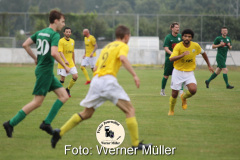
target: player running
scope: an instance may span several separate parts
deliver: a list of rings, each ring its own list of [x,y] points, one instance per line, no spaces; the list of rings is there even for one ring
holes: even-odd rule
[[[72,74],[72,78],[66,90],[68,93],[69,97],[71,97],[70,90],[72,87],[76,82],[78,78],[78,74],[77,70],[75,66],[75,59],[74,50],[75,42],[74,40],[70,38],[71,34],[71,28],[67,27],[65,28],[64,29],[64,37],[59,40],[58,47],[58,51],[60,54],[63,62],[70,68],[70,72],[68,74],[66,71],[63,66],[59,63],[58,64],[57,74],[61,76],[60,81],[63,86],[64,86],[65,77],[70,74]]]
[[[138,124],[135,115],[135,110],[130,101],[130,99],[127,94],[124,90],[119,84],[116,78],[118,71],[122,64],[133,77],[133,78],[138,89],[140,85],[140,81],[138,77],[127,58],[129,48],[127,44],[129,40],[130,36],[130,31],[127,27],[123,26],[118,26],[115,33],[116,37],[116,41],[110,43],[103,48],[95,66],[94,71],[94,76],[90,85],[89,90],[85,98],[81,101],[80,105],[86,107],[82,112],[74,114],[63,126],[59,129],[54,130],[53,136],[51,140],[52,146],[54,148],[59,140],[66,132],[70,130],[81,122],[90,118],[98,107],[100,107],[105,101],[109,100],[118,107],[125,113],[126,117],[126,123],[130,133],[133,148],[143,149],[143,145],[146,149],[152,144],[144,144],[141,142],[139,142],[138,128]]]
[[[189,29],[185,29],[182,33],[182,39],[183,41],[177,44],[174,48],[173,52],[170,57],[170,61],[174,61],[174,68],[172,76],[171,86],[172,90],[172,95],[170,98],[170,106],[169,110],[168,115],[174,115],[174,108],[177,100],[178,92],[181,88],[183,83],[187,86],[188,90],[186,93],[182,93],[181,96],[182,103],[182,107],[184,110],[187,109],[187,103],[186,99],[191,97],[196,93],[197,89],[197,83],[194,74],[193,70],[194,71],[196,67],[196,56],[201,53],[209,68],[210,72],[213,72],[213,68],[211,66],[206,53],[203,50],[198,43],[190,41],[194,38],[194,33],[193,31]]]
[[[50,23],[49,27],[39,31],[34,34],[23,43],[23,47],[27,52],[34,60],[37,65],[35,70],[36,80],[35,86],[33,92],[34,98],[31,102],[27,104],[11,119],[3,124],[3,125],[8,137],[10,138],[12,137],[13,127],[23,120],[29,113],[41,106],[47,93],[50,91],[54,91],[58,98],[53,105],[49,113],[45,119],[40,126],[40,129],[45,130],[48,134],[52,134],[52,128],[50,124],[55,117],[59,110],[62,106],[68,99],[68,95],[66,91],[62,86],[58,79],[54,76],[53,72],[54,64],[54,59],[63,66],[67,73],[69,72],[70,68],[65,65],[61,59],[58,50],[58,43],[60,36],[57,31],[61,31],[61,30],[65,25],[65,19],[63,14],[58,11],[54,10],[50,12],[49,19]],[[30,47],[34,43],[36,43],[37,49],[37,58],[32,51]]]

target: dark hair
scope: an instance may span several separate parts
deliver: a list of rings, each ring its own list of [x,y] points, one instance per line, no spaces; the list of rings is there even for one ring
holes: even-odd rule
[[[194,38],[194,32],[190,29],[185,29],[184,31],[183,29],[182,36],[184,36],[184,34],[191,34],[192,38]]]
[[[61,13],[61,12],[56,10],[52,10],[50,13],[49,17],[49,21],[51,24],[55,22],[53,21],[57,19],[57,20],[62,19],[60,18],[65,16]]]
[[[129,28],[125,27],[127,26],[121,25],[117,27],[115,31],[115,35],[117,39],[119,39],[117,38],[123,39],[125,35],[129,35],[130,33],[130,32]]]
[[[72,31],[70,27],[65,27],[63,31],[64,33],[66,29],[70,29]]]
[[[220,29],[228,29],[228,28],[224,26]]]
[[[170,30],[176,26],[174,25],[178,25],[179,27],[179,23],[177,22],[173,22],[170,26]]]

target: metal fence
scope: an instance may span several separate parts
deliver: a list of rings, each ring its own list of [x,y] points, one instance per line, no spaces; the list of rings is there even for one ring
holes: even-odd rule
[[[91,22],[84,19],[84,14],[77,14],[83,17],[77,18],[70,14],[65,14],[66,25],[73,28],[73,37],[79,45],[76,45],[77,48],[83,48],[82,39],[83,41],[82,32],[82,28],[89,28],[92,34],[96,37],[100,47],[104,46],[108,42],[114,40],[115,37],[114,32],[115,27],[120,24],[124,24],[130,27],[132,36],[157,36],[160,40],[160,46],[161,48],[165,36],[170,33],[169,27],[172,22],[180,22],[180,29],[191,28],[195,33],[194,41],[202,43],[207,41],[212,43],[217,36],[221,35],[220,30],[222,26],[227,26],[229,29],[229,35],[233,41],[233,49],[240,50],[240,33],[238,33],[240,29],[240,24],[238,16],[226,15],[181,15],[175,14],[173,15],[167,14],[162,15],[156,14],[101,14],[97,13]],[[48,13],[27,13],[18,12],[14,13],[0,13],[0,43],[0,47],[21,47],[22,42],[26,39],[26,37],[38,30],[48,26]],[[13,37],[16,41],[11,44],[6,43],[2,37]]]

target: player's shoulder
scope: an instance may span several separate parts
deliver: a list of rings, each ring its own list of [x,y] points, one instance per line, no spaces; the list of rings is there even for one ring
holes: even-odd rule
[[[165,40],[167,38],[171,38],[172,36],[171,32],[169,35],[168,33],[165,37]]]
[[[95,37],[92,35],[90,35],[89,39],[95,40]]]
[[[199,47],[197,46],[201,46],[196,42],[191,41],[191,45]]]
[[[71,38],[70,39],[71,42],[75,42],[75,40]]]

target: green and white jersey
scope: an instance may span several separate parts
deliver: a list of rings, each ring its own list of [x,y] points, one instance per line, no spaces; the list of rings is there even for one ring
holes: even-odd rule
[[[165,38],[163,47],[168,47],[170,51],[173,51],[173,49],[177,43],[181,42],[182,41],[181,34],[178,34],[175,38],[172,34],[168,34]],[[169,59],[170,55],[170,53],[169,55],[166,51],[165,54],[165,59]]]
[[[218,36],[214,41],[214,45],[217,45],[221,43],[219,42],[224,42],[224,46],[220,47],[217,48],[217,55],[223,56],[226,60],[228,49],[229,49],[227,45],[229,43],[232,45],[230,37],[226,36],[226,38],[221,37],[223,36]]]
[[[37,59],[38,61],[37,66],[35,70],[35,73],[36,75],[41,74],[53,74],[54,60],[54,59],[51,55],[51,46],[58,46],[58,42],[60,38],[60,36],[58,32],[56,32],[51,28],[46,28],[44,29],[39,31],[32,35],[31,38],[36,45],[37,47]]]

